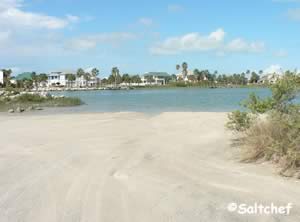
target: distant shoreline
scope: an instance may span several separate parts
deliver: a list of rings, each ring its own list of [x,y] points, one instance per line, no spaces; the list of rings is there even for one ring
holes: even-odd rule
[[[46,92],[67,91],[91,91],[118,90],[133,90],[152,89],[182,89],[193,88],[214,89],[221,89],[242,88],[268,88],[271,86],[267,85],[233,85],[227,86],[221,85],[211,86],[191,85],[182,86],[166,85],[161,86],[155,85],[151,86],[137,86],[119,87],[115,88],[111,87],[88,88],[68,88],[62,87],[50,88],[46,88],[35,90],[31,90],[28,92]]]

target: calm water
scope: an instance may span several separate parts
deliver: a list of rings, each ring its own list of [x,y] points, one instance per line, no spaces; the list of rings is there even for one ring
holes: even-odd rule
[[[122,111],[147,112],[151,113],[170,111],[174,112],[179,111],[212,111],[219,112],[230,111],[241,108],[239,104],[243,100],[247,98],[250,92],[256,92],[259,96],[264,97],[270,95],[270,90],[261,88],[254,89],[245,88],[223,89],[211,89],[191,88],[187,89],[183,88],[175,89],[152,89],[117,91],[92,91],[70,92],[64,92],[54,93],[57,95],[63,95],[77,97],[81,98],[86,104],[78,107],[66,108],[60,109],[61,111],[72,112],[118,112]]]

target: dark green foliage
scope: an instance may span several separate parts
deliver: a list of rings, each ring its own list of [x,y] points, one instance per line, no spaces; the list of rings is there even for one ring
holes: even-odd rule
[[[252,72],[251,75],[251,77],[249,81],[251,83],[257,83],[259,81],[260,77],[259,75],[254,72]]]
[[[274,100],[271,98],[262,99],[254,93],[251,93],[249,96],[249,98],[243,102],[242,103],[244,107],[248,109],[253,113],[264,113],[272,109],[273,109],[274,105]]]
[[[67,97],[61,97],[43,96],[36,94],[29,94],[25,93],[27,94],[18,95],[15,97],[9,97],[1,98],[0,101],[0,110],[2,111],[6,111],[9,109],[14,109],[17,107],[21,107],[26,109],[26,108],[31,106],[50,107],[58,107],[75,106],[82,105],[83,103],[79,98]],[[12,92],[11,95],[15,95]]]
[[[233,113],[228,114],[228,118],[229,120],[226,125],[228,129],[236,131],[244,131],[248,129],[251,125],[251,120],[252,120],[249,113],[245,112],[237,111],[231,112]]]

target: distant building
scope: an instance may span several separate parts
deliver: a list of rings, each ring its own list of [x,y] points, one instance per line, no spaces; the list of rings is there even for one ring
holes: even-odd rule
[[[282,75],[277,74],[273,73],[275,74],[268,74],[263,76],[259,79],[258,83],[263,84],[273,84],[277,82],[282,76]]]
[[[176,75],[177,80],[181,80],[188,81],[188,77],[191,76],[195,75],[194,74],[192,70],[188,70],[187,73],[187,75],[185,79],[184,78],[183,73],[181,72],[177,74]]]
[[[168,73],[164,72],[148,72],[141,76],[141,80],[144,85],[165,85],[166,83],[167,78],[171,77],[170,76]]]
[[[80,76],[82,77],[76,77],[75,85],[78,87],[93,87],[97,86],[97,85],[100,81],[101,80],[97,77],[95,77],[91,76],[89,80],[87,80],[83,77],[85,76]]]
[[[3,84],[4,82],[4,75],[3,71],[0,70],[0,84]]]
[[[95,77],[91,76],[89,80],[85,80],[84,76],[79,77],[77,76],[75,71],[69,70],[65,71],[51,72],[52,73],[48,74],[48,86],[56,86],[71,87],[69,86],[75,87],[93,87],[97,86],[97,85],[100,80],[98,77]],[[67,76],[68,74],[72,74],[76,76],[76,77],[75,81],[71,82],[68,81]]]
[[[48,74],[48,86],[66,86],[66,73],[64,72],[50,72],[52,73]]]

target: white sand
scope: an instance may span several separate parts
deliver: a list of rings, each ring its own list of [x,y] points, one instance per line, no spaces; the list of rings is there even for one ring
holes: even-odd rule
[[[277,175],[269,165],[241,164],[231,154],[234,148],[230,148],[230,135],[224,128],[226,113],[165,113],[155,116],[133,113],[106,114],[86,114],[35,116],[0,116],[0,222],[7,222],[57,222],[145,222],[174,221],[190,222],[211,221],[300,221],[300,185],[296,180],[283,178]],[[251,204],[257,203],[283,205],[290,202],[295,204],[289,216],[250,216],[228,212],[227,205],[232,202]]]

